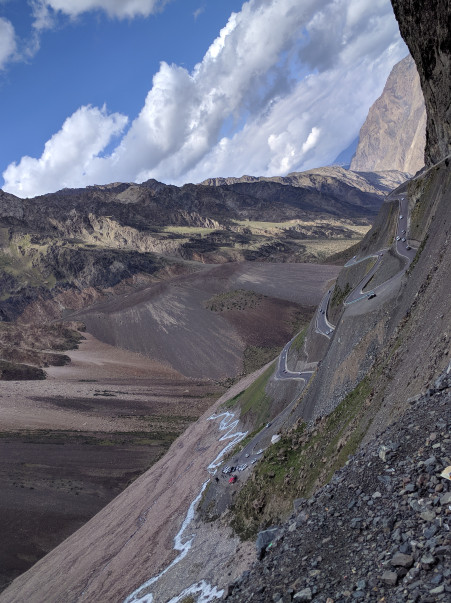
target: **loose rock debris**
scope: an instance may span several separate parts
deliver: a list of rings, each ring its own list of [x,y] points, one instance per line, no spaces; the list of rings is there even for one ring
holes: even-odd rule
[[[252,569],[228,587],[223,598],[230,602],[286,603],[292,601],[315,601],[319,603],[340,603],[346,601],[431,602],[451,600],[451,488],[449,471],[451,466],[451,375],[444,373],[428,391],[411,404],[404,416],[349,460],[347,465],[334,475],[331,482],[310,499],[297,499],[294,512],[286,524],[279,528],[270,548],[258,553],[262,561],[256,561]]]

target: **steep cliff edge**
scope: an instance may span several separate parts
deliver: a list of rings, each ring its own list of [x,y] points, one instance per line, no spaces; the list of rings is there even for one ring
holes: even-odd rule
[[[426,125],[426,113],[423,95],[418,74],[415,63],[410,55],[393,67],[385,86],[382,94],[371,107],[366,120],[360,131],[358,147],[351,163],[350,169],[358,171],[371,171],[395,169],[414,174],[424,166],[424,156]]]
[[[449,83],[451,79],[451,57],[449,51],[451,47],[451,7],[448,0],[392,0],[393,10],[398,21],[401,33],[409,48],[410,52],[416,63],[420,78],[427,110],[427,127],[425,157],[426,165],[432,165],[451,154],[451,109]]]
[[[437,384],[443,409],[433,428],[445,428],[449,419],[451,396],[447,375],[451,370],[449,360],[451,313],[449,301],[451,209],[451,172],[448,158],[450,139],[446,124],[438,124],[450,98],[450,79],[448,73],[441,81],[435,80],[435,101],[427,104],[429,133],[426,155],[430,168],[398,189],[385,203],[375,225],[362,242],[357,261],[351,264],[339,275],[330,307],[336,328],[315,376],[286,423],[287,432],[258,465],[252,478],[236,497],[234,525],[245,536],[277,523],[277,513],[287,512],[286,499],[311,496],[315,489],[329,481],[334,471],[345,463],[351,466],[387,444],[386,432],[395,438],[407,428],[422,433],[424,421],[408,409],[420,399],[432,415]],[[311,499],[308,504],[298,501],[301,512],[293,515],[296,521],[282,530],[283,550],[265,564],[257,564],[250,578],[245,577],[231,600],[268,601],[303,600],[325,600],[326,596],[365,598],[369,576],[373,592],[383,593],[388,601],[398,601],[402,593],[414,592],[412,600],[429,593],[436,600],[445,599],[451,590],[449,576],[420,575],[421,570],[433,568],[421,564],[421,555],[411,539],[414,533],[423,535],[426,529],[422,522],[425,509],[417,507],[417,514],[412,517],[404,510],[397,515],[397,527],[408,518],[412,532],[400,541],[394,533],[385,545],[381,533],[377,537],[380,548],[377,559],[379,575],[356,566],[351,551],[341,561],[331,557],[329,565],[321,563],[331,540],[325,532],[322,541],[309,538],[311,528],[319,532],[326,521],[315,512],[315,521],[306,521],[315,501]],[[400,29],[408,29],[410,39],[418,40],[423,68],[431,74],[437,65],[449,65],[451,47],[440,39],[440,26],[449,21],[449,6],[439,2],[432,10],[429,2],[422,14],[420,3],[406,1],[398,14],[408,14]],[[342,307],[350,291],[360,286],[361,279],[379,259],[369,256],[391,245],[405,210],[398,209],[404,198],[408,199],[407,241],[400,253],[406,257],[409,242],[419,248],[404,276],[386,252],[380,263],[387,282],[377,294]],[[409,492],[416,492],[423,481],[427,493],[449,491],[449,483],[436,477],[451,461],[451,450],[447,439],[443,447],[438,443],[429,474],[421,476]],[[387,465],[378,470],[370,460],[360,479],[372,479],[387,484]],[[412,555],[412,572],[403,571],[389,558],[405,549]],[[438,28],[437,53],[424,51],[422,38],[435,24]],[[356,515],[343,531],[342,550],[360,529],[359,519]],[[339,509],[332,500],[325,511],[332,511],[340,530],[344,523]],[[319,584],[323,574],[333,577],[338,586],[332,593],[329,584]],[[329,501],[334,497],[334,488],[325,487],[320,494]],[[414,3],[419,11],[414,19],[408,10]],[[427,472],[427,456],[416,465]],[[399,456],[399,467],[407,467],[409,460]],[[378,517],[376,521],[389,522],[389,513]],[[370,505],[380,495],[369,492]],[[297,545],[293,547],[290,532],[296,533]],[[345,480],[352,480],[351,471],[344,470]],[[434,564],[444,562],[444,557],[434,557]],[[344,487],[352,491],[355,486],[344,481]],[[437,7],[443,9],[427,22]],[[277,564],[283,565],[282,571],[274,571]],[[305,550],[299,541],[310,543]],[[434,445],[425,438],[425,446]],[[383,567],[392,569],[384,575]]]

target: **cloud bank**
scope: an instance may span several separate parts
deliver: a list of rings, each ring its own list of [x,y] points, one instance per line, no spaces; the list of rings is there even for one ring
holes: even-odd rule
[[[11,164],[6,170],[4,174],[5,181],[9,182],[12,188],[25,191],[27,196],[33,196],[28,192],[33,190],[33,195],[54,190],[55,182],[59,182],[62,173],[66,182],[75,182],[84,177],[85,170],[89,170],[101,152],[110,142],[113,138],[122,132],[128,120],[126,116],[117,113],[108,115],[105,107],[100,109],[87,106],[83,106],[65,121],[60,131],[56,134],[46,143],[42,156],[38,160],[26,156],[22,158],[18,166]]]
[[[40,158],[23,157],[18,164],[11,164],[4,173],[4,189],[19,196],[31,196],[63,188],[115,181],[142,181],[151,178],[179,184],[188,181],[199,181],[207,177],[250,174],[275,175],[327,164],[355,138],[370,106],[382,89],[391,67],[407,53],[398,31],[389,0],[248,0],[239,13],[233,13],[198,65],[190,72],[180,66],[161,63],[139,114],[127,127],[127,117],[90,107],[83,107],[67,119],[62,129],[48,141]],[[116,7],[129,5],[129,9],[155,6],[156,2],[108,2],[104,0],[72,1],[64,6]],[[113,137],[121,133],[122,137],[109,155],[104,154]],[[46,3],[56,9],[64,0],[52,0]]]

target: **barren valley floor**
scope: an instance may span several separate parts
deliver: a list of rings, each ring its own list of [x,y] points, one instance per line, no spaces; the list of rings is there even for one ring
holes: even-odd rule
[[[1,587],[6,585],[82,525],[164,454],[176,436],[209,407],[223,389],[207,380],[190,380],[147,358],[103,344],[88,334],[80,349],[69,353],[73,362],[69,366],[46,369],[50,377],[45,381],[29,382],[3,382],[0,394],[0,479],[2,495],[0,499],[0,528],[2,535],[0,547]]]
[[[207,267],[199,273],[174,279],[156,287],[156,291],[144,290],[111,298],[84,312],[88,329],[103,337],[106,323],[112,327],[115,346],[103,342],[87,332],[78,350],[69,351],[71,365],[46,368],[48,379],[43,381],[2,381],[0,395],[0,529],[3,536],[0,545],[0,585],[2,589],[87,521],[133,481],[163,456],[175,438],[209,409],[225,390],[223,379],[242,373],[245,367],[242,356],[248,353],[247,366],[271,359],[290,337],[298,324],[310,317],[311,308],[317,304],[340,268],[326,265],[245,263]],[[131,342],[150,342],[145,355],[117,347]]]

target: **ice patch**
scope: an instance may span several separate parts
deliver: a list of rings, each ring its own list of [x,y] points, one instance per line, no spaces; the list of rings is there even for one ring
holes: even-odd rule
[[[168,603],[177,603],[179,602],[188,595],[193,594],[199,594],[197,599],[197,603],[208,603],[215,599],[219,599],[223,594],[224,590],[219,590],[204,581],[202,581],[189,587],[177,596],[172,598]]]
[[[231,440],[212,462],[207,467],[208,471],[213,475],[216,471],[217,467],[221,464],[221,460],[225,454],[244,438],[249,432],[241,432],[231,433],[239,423],[239,419],[235,419],[235,413],[226,412],[213,415],[207,419],[212,420],[224,417],[221,421],[219,427],[219,431],[226,431],[226,433],[221,437],[219,441],[223,441],[231,438]]]
[[[183,534],[194,517],[195,508],[210,480],[206,480],[203,484],[199,493],[196,498],[192,501],[181,527],[174,539],[174,549],[181,552],[164,570],[141,585],[124,600],[124,603],[153,603],[153,595],[149,593],[144,594],[143,592],[156,582],[187,555],[191,547],[194,536],[192,533],[187,541],[182,542]],[[214,474],[217,468],[220,464],[220,459],[232,448],[246,436],[248,432],[240,432],[232,433],[235,428],[238,424],[240,420],[235,419],[235,413],[226,412],[211,416],[207,420],[214,420],[223,417],[219,426],[219,431],[227,431],[218,441],[231,440],[207,468],[210,474]],[[219,591],[204,581],[202,581],[187,588],[179,595],[171,599],[168,603],[176,603],[182,599],[185,595],[200,593],[196,603],[207,603],[222,596],[223,590]]]

